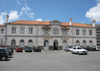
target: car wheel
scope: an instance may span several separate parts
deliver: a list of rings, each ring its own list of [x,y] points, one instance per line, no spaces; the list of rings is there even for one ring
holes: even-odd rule
[[[1,60],[3,61],[7,60],[7,57],[3,56],[2,56]]]
[[[73,51],[70,52],[73,54]]]
[[[78,55],[81,55],[79,54],[81,53],[77,52]]]
[[[87,53],[84,54],[87,55]]]

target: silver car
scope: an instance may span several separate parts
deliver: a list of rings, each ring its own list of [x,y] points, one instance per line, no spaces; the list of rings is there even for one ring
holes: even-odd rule
[[[73,48],[71,47],[65,47],[65,51],[69,52],[67,51],[71,52],[69,51]]]

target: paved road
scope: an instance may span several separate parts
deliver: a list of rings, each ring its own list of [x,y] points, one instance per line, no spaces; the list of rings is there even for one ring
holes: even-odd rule
[[[0,71],[100,71],[100,51],[92,52],[88,52],[88,55],[80,55],[72,54],[68,52],[60,51],[48,51],[46,52],[44,51],[40,52],[26,52],[28,53],[24,52],[20,52],[16,53],[16,52],[14,53],[13,58],[9,58],[8,61],[0,61]]]

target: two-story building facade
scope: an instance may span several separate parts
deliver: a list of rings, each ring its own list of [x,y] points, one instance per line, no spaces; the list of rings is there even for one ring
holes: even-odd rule
[[[60,50],[65,49],[65,47],[69,46],[73,47],[71,46],[76,46],[89,47],[96,46],[97,42],[96,44],[96,35],[95,20],[93,21],[92,25],[90,25],[79,23],[72,23],[72,18],[68,21],[70,22],[60,22],[56,20],[50,21],[33,21],[21,20],[7,23],[6,22],[4,26],[0,26],[0,30],[3,29],[4,29],[4,34],[1,34],[0,32],[0,39],[2,39],[1,44],[2,42],[1,46],[9,46],[15,48],[19,46],[24,48],[28,46],[32,47],[33,48],[38,46],[45,50]]]

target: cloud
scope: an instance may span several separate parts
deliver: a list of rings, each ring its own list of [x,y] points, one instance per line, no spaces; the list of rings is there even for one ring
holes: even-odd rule
[[[24,12],[21,11],[19,15],[18,12],[19,11],[10,11],[9,18],[9,20],[15,20],[19,18],[22,14]]]
[[[95,0],[98,1],[97,6],[90,8],[89,11],[87,11],[85,15],[86,17],[91,19],[92,20],[96,20],[96,22],[100,22],[100,0]]]
[[[41,20],[43,19],[40,18],[36,19],[36,21],[43,21]]]
[[[6,12],[2,12],[0,15],[0,24],[3,24],[5,22],[4,17],[5,19]]]
[[[17,0],[17,2],[20,6],[21,2],[20,4],[19,0]]]
[[[31,18],[34,18],[34,14],[36,13],[31,12],[30,14],[31,9],[28,7],[26,3],[25,4],[25,5],[26,6],[22,7],[22,12],[25,11],[25,14]]]

